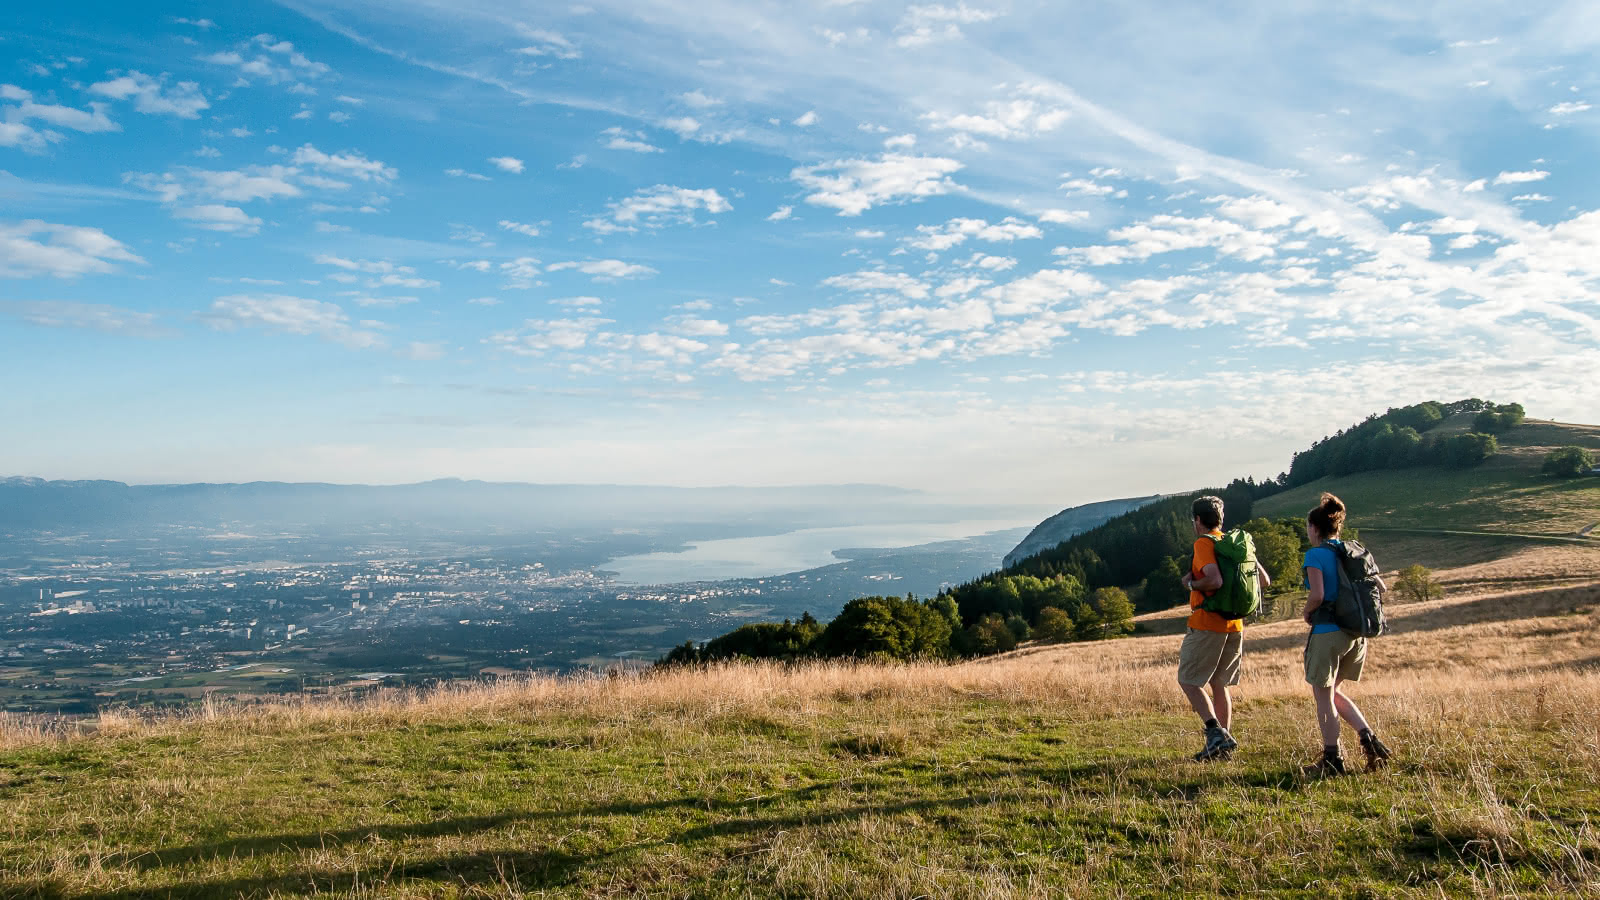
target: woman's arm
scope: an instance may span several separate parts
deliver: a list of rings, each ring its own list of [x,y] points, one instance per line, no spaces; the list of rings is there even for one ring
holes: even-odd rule
[[[1305,570],[1307,576],[1308,594],[1306,604],[1303,611],[1303,618],[1309,624],[1312,613],[1323,603],[1324,595],[1323,572],[1318,568],[1308,566]]]

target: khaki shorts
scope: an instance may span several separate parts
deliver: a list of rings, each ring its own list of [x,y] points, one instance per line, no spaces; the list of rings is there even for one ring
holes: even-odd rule
[[[1340,681],[1359,682],[1365,661],[1366,639],[1349,635],[1342,631],[1309,635],[1305,652],[1305,677],[1308,684],[1320,687],[1332,687]]]
[[[1215,680],[1230,686],[1238,684],[1242,659],[1242,632],[1221,633],[1190,628],[1181,645],[1177,680],[1183,685],[1202,686]]]

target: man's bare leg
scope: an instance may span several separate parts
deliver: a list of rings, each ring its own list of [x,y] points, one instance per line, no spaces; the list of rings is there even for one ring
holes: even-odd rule
[[[1228,685],[1224,682],[1218,681],[1211,682],[1212,706],[1219,725],[1225,730],[1231,729],[1231,698]]]
[[[1180,687],[1196,713],[1205,723],[1215,718],[1221,725],[1221,720],[1213,709],[1212,703],[1203,686],[1192,685],[1180,683]]]

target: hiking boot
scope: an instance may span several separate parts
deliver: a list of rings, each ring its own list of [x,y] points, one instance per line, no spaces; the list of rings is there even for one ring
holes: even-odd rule
[[[1206,743],[1203,749],[1194,755],[1194,760],[1202,762],[1229,758],[1234,750],[1238,747],[1238,743],[1228,731],[1220,726],[1211,726],[1206,729]]]
[[[1304,776],[1316,778],[1347,775],[1348,773],[1342,757],[1338,755],[1330,755],[1325,752],[1317,763],[1303,767],[1301,771]]]
[[[1392,755],[1390,749],[1385,745],[1372,733],[1369,731],[1361,735],[1361,745],[1366,758],[1367,766],[1367,771],[1372,772],[1385,768]]]

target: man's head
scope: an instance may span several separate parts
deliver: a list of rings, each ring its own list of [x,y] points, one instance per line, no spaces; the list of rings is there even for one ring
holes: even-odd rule
[[[1194,520],[1194,527],[1196,535],[1201,535],[1209,533],[1218,529],[1223,521],[1224,503],[1220,497],[1208,495],[1197,498],[1193,503],[1192,509]]]

